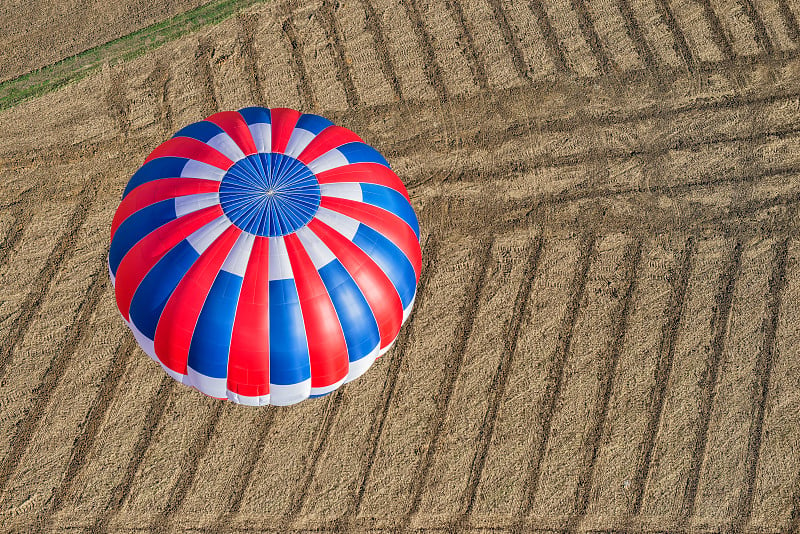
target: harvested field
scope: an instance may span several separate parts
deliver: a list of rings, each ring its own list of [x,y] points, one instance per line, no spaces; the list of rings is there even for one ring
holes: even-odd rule
[[[6,0],[0,11],[0,46],[5,52],[0,58],[0,83],[36,69],[44,67],[97,45],[102,44],[201,5],[204,0],[172,0],[157,2],[133,2],[126,4],[97,1],[90,2],[71,0],[61,2]]]
[[[800,150],[800,5],[790,0],[326,0],[313,2],[248,2],[233,17],[172,37],[159,47],[66,79],[71,83],[7,100],[0,122],[0,526],[11,532],[554,532],[790,532],[800,530]],[[105,262],[111,218],[126,182],[152,148],[181,126],[211,113],[256,104],[317,112],[355,131],[384,154],[407,185],[422,227],[423,269],[415,310],[394,347],[363,377],[327,397],[286,408],[253,409],[212,400],[175,383],[138,348],[117,315]],[[160,10],[134,7],[145,25]],[[0,84],[0,97],[16,82],[12,79]],[[16,63],[20,76],[35,65]]]

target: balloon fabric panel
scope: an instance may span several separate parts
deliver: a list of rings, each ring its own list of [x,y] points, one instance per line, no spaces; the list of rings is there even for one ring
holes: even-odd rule
[[[234,321],[228,367],[228,390],[245,397],[256,398],[268,395],[270,391],[269,354],[269,243],[266,237],[254,237],[243,281]]]
[[[346,342],[333,304],[320,276],[296,235],[292,234],[285,237],[286,246],[293,272],[304,323],[312,378],[311,384],[312,388],[323,388],[339,382],[345,378],[349,367]]]
[[[160,316],[154,339],[156,353],[163,364],[175,372],[186,374],[187,360],[194,330],[207,296],[220,269],[241,230],[230,225],[204,250],[195,250],[199,255],[174,289]]]
[[[161,157],[182,157],[208,164],[223,170],[226,170],[235,163],[227,156],[215,148],[203,142],[193,138],[187,137],[176,137],[167,141],[155,149],[148,157],[145,161],[145,163]]]
[[[182,241],[190,234],[220,216],[223,212],[219,206],[212,206],[171,221],[159,227],[138,241],[123,257],[116,272],[115,282],[115,293],[118,305],[123,316],[127,321],[131,301],[141,282],[151,269],[174,247],[180,243],[188,245]]]

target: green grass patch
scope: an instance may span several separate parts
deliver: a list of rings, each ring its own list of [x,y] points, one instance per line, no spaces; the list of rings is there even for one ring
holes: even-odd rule
[[[0,84],[0,110],[7,109],[23,101],[37,97],[81,79],[104,65],[129,60],[203,27],[221,22],[238,12],[264,0],[216,0],[194,9],[141,29],[57,62]]]

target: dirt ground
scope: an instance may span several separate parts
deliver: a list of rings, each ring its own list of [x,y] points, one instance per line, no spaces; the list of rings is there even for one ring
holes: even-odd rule
[[[786,0],[348,0],[258,4],[224,21],[0,113],[0,526],[10,532],[476,532],[787,532],[800,530],[800,108],[800,3]],[[255,409],[216,401],[175,383],[138,348],[116,313],[106,263],[110,222],[126,182],[149,152],[181,126],[213,112],[256,104],[317,112],[353,130],[383,153],[407,185],[422,227],[423,271],[416,306],[396,345],[363,377],[325,398],[290,407]],[[19,74],[35,65],[11,59]]]
[[[99,45],[203,4],[205,0],[163,0],[156,2],[149,0],[132,0],[125,2],[110,2],[102,0],[61,0],[54,2],[47,0],[3,0],[0,11],[0,83],[36,69],[44,67],[94,46]]]

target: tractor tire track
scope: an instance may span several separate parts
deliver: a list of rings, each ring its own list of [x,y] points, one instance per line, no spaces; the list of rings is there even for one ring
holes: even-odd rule
[[[514,532],[524,532],[526,519],[534,503],[539,486],[542,462],[546,452],[552,428],[552,423],[563,383],[567,360],[570,352],[574,329],[576,324],[580,307],[584,297],[590,267],[596,254],[596,235],[590,234],[582,237],[582,246],[577,269],[571,284],[569,301],[561,326],[551,368],[548,374],[545,400],[540,408],[540,414],[543,436],[535,451],[531,451],[531,459],[525,484],[526,495],[513,527]]]
[[[124,81],[125,75],[123,65],[113,69],[111,74],[109,83],[105,95],[105,99],[109,117],[116,126],[124,141],[129,135],[131,122],[129,117],[130,109],[130,102],[125,93]]]
[[[72,489],[72,485],[75,477],[83,467],[88,454],[92,450],[103,420],[113,399],[118,385],[126,370],[137,345],[131,336],[119,345],[109,366],[106,375],[100,383],[100,387],[81,426],[81,432],[74,443],[66,470],[58,487],[54,492],[47,511],[41,522],[41,526],[45,529],[51,527],[54,516],[63,508],[66,499]]]
[[[250,90],[251,97],[256,105],[263,107],[268,107],[264,93],[262,80],[258,66],[261,62],[260,55],[255,46],[255,36],[260,19],[259,13],[240,13],[237,18],[239,25],[239,32],[238,39],[244,60],[245,70],[244,74]]]
[[[608,54],[599,36],[589,13],[586,7],[584,0],[570,0],[573,11],[577,14],[578,23],[585,40],[593,54],[602,74],[606,75],[618,72],[618,68]]]
[[[133,449],[123,477],[112,493],[106,506],[89,530],[95,533],[107,532],[109,524],[116,516],[129,496],[135,477],[147,451],[152,443],[153,436],[159,424],[167,405],[174,387],[175,382],[172,377],[165,374],[158,389],[151,399],[144,421]]]
[[[766,54],[770,56],[774,55],[775,49],[768,34],[763,18],[762,18],[752,0],[739,0],[739,3],[742,7],[745,14],[750,21],[754,29],[756,41]]]
[[[694,513],[700,475],[707,452],[708,432],[713,405],[715,400],[719,369],[725,344],[736,281],[740,271],[743,248],[743,244],[737,240],[734,246],[727,266],[720,278],[720,289],[717,299],[716,313],[713,319],[713,327],[714,335],[711,345],[711,353],[702,382],[703,390],[695,449],[692,456],[690,471],[682,508],[684,514],[682,520],[685,526]]]
[[[175,516],[191,488],[201,461],[204,457],[210,442],[213,437],[225,404],[215,400],[210,400],[213,405],[203,425],[198,429],[195,439],[190,447],[186,450],[182,461],[181,472],[170,493],[165,506],[151,526],[152,531],[159,532],[167,530],[171,519]]]
[[[606,426],[609,406],[612,394],[620,356],[623,349],[629,326],[631,310],[633,306],[633,297],[636,290],[639,271],[642,259],[643,242],[640,240],[630,245],[626,255],[626,275],[627,285],[620,308],[620,315],[610,344],[608,357],[602,372],[600,386],[598,390],[598,412],[585,441],[589,446],[584,448],[583,470],[580,475],[575,495],[574,514],[569,521],[568,530],[575,533],[586,514],[593,485],[597,458]]]
[[[668,143],[622,149],[616,148],[596,148],[556,157],[546,153],[529,156],[526,161],[499,162],[491,169],[465,167],[460,171],[448,176],[447,183],[455,183],[466,181],[493,181],[499,178],[527,173],[546,168],[576,167],[598,161],[607,161],[618,162],[641,159],[647,161],[652,161],[671,152],[683,151],[694,152],[710,147],[724,147],[730,145],[740,144],[744,147],[761,145],[771,141],[784,141],[800,136],[800,125],[778,129],[740,134],[718,134],[696,139],[679,139]],[[412,176],[408,180],[409,187],[413,187],[421,182],[422,177]],[[757,175],[767,171],[758,169],[748,174]],[[562,198],[568,198],[579,195],[565,193]],[[423,176],[430,176],[430,169],[425,169]],[[463,144],[469,143],[469,139],[464,139]],[[677,188],[687,184],[676,184]]]
[[[603,213],[602,222],[605,232],[640,233],[644,232],[659,235],[669,232],[698,232],[702,228],[750,233],[757,231],[768,232],[763,223],[748,217],[775,207],[788,207],[800,203],[800,191],[747,201],[738,208],[735,213],[723,213],[725,205],[714,206],[715,212],[708,213],[704,210],[691,209],[689,196],[703,190],[707,195],[720,192],[716,188],[726,188],[732,184],[756,182],[765,177],[785,177],[793,180],[800,172],[799,165],[736,177],[726,176],[685,184],[652,186],[648,189],[638,186],[559,196],[554,201],[552,196],[542,197],[535,193],[515,199],[498,202],[489,202],[446,195],[443,200],[458,206],[458,212],[442,223],[441,231],[476,232],[483,231],[504,232],[539,225],[543,228],[560,229],[577,221],[573,208],[579,210],[577,223],[590,226],[599,221],[598,216]],[[679,217],[648,219],[653,210],[637,205],[642,201],[652,200],[655,195],[674,200],[687,207]],[[635,218],[631,213],[617,214],[607,211],[607,201],[620,198],[635,208]]]
[[[554,62],[557,72],[564,74],[570,74],[572,71],[567,62],[567,53],[563,45],[558,38],[544,7],[540,0],[530,0],[529,4],[532,11],[535,16],[547,49]]]
[[[623,18],[625,25],[626,33],[633,44],[639,57],[655,83],[660,86],[663,86],[662,81],[659,75],[659,67],[652,50],[647,41],[628,0],[617,0],[616,4]]]
[[[314,445],[310,454],[309,464],[305,471],[305,475],[283,519],[283,526],[290,529],[292,524],[297,519],[308,497],[308,493],[317,469],[317,465],[327,446],[332,427],[343,401],[345,391],[341,388],[332,393],[324,409],[322,418]]]
[[[678,57],[682,58],[688,72],[693,74],[696,73],[698,62],[692,53],[685,35],[681,29],[672,10],[669,5],[668,0],[654,0],[659,11],[662,20],[669,30],[674,40],[674,49]]]
[[[511,370],[513,366],[518,340],[522,325],[528,311],[527,307],[534,280],[538,270],[544,244],[544,237],[540,236],[531,244],[522,283],[515,298],[512,318],[508,331],[506,347],[491,383],[487,408],[477,441],[478,445],[471,466],[469,479],[461,500],[463,507],[460,518],[456,520],[457,528],[466,528],[473,509],[478,487],[481,480],[499,411],[500,405],[504,397]]]
[[[655,385],[650,401],[649,420],[646,428],[635,475],[631,481],[631,487],[634,498],[630,512],[631,516],[638,516],[641,511],[646,486],[652,465],[652,456],[659,428],[662,420],[667,388],[672,371],[676,341],[681,328],[685,309],[687,291],[692,269],[692,260],[695,249],[695,237],[689,237],[686,242],[678,268],[668,276],[672,289],[665,315],[667,319],[663,326],[659,351],[659,358],[655,375]]]
[[[324,22],[323,26],[328,41],[331,45],[334,52],[333,56],[336,67],[336,78],[343,87],[347,103],[350,108],[357,107],[361,102],[354,83],[351,68],[351,60],[347,56],[346,52],[343,45],[342,32],[335,15],[335,9],[334,0],[324,0],[321,7],[318,12]]]
[[[436,408],[429,425],[432,434],[418,465],[417,470],[418,474],[411,489],[411,501],[408,512],[403,519],[399,528],[402,531],[407,530],[412,519],[418,513],[423,493],[427,483],[436,450],[457,378],[460,373],[469,339],[472,334],[482,293],[488,278],[495,235],[490,235],[476,249],[484,251],[484,255],[476,263],[476,268],[473,274],[473,285],[467,294],[467,299],[462,308],[461,315],[464,319],[455,336],[456,340],[449,360],[451,364],[447,366],[436,396]]]
[[[156,63],[152,72],[146,81],[152,86],[158,102],[154,120],[161,126],[161,133],[165,138],[172,135],[175,127],[173,117],[170,94],[170,85],[172,82],[172,77],[168,65],[164,62],[163,58],[159,58]]]
[[[214,84],[214,78],[212,64],[212,58],[214,51],[213,44],[209,38],[199,40],[195,56],[196,62],[197,81],[199,86],[203,88],[204,92],[204,108],[202,112],[205,117],[219,111],[219,103]]]
[[[109,282],[106,275],[107,269],[104,261],[100,261],[100,267],[91,275],[91,282],[86,293],[86,297],[77,308],[74,319],[66,334],[64,344],[56,351],[41,381],[34,391],[30,408],[18,424],[11,442],[11,449],[0,463],[0,494],[4,493],[10,481],[25,453],[51,400],[52,394],[71,362],[72,358],[84,336],[84,327],[89,321],[105,291]],[[74,229],[75,236],[80,225]]]
[[[732,184],[740,182],[744,185],[755,183],[761,180],[781,176],[793,176],[800,173],[800,164],[772,169],[767,169],[749,172],[734,177],[730,176],[725,176],[717,178],[710,176],[685,184],[656,184],[645,190],[639,187],[628,187],[615,190],[610,189],[584,192],[577,194],[565,193],[541,200],[541,204],[553,206],[588,200],[602,200],[632,194],[642,193],[675,196],[706,188],[710,188]],[[795,195],[791,194],[784,197],[791,200]],[[768,199],[766,205],[772,205]],[[752,204],[758,204],[757,200]]]
[[[397,68],[388,47],[387,40],[380,17],[369,0],[360,0],[365,13],[366,29],[372,36],[381,69],[385,78],[389,84],[397,101],[402,101],[404,97],[397,74]]]
[[[699,4],[702,6],[705,19],[707,20],[713,41],[722,54],[726,62],[732,65],[736,62],[736,54],[734,50],[729,37],[726,33],[722,25],[718,16],[711,5],[710,0],[699,0]]]
[[[97,194],[97,188],[90,182],[78,196],[78,200],[69,220],[68,225],[50,254],[46,263],[39,273],[28,294],[20,307],[21,311],[9,328],[10,332],[0,348],[0,377],[4,376],[8,366],[12,361],[15,350],[24,337],[31,325],[54,281],[56,273],[63,263],[74,254],[78,233],[89,214]],[[0,488],[4,487],[3,475],[0,467]],[[15,237],[15,241],[21,238],[21,229],[20,236]]]
[[[261,444],[264,443],[275,419],[275,410],[269,410],[263,411],[251,445],[248,451],[239,476],[235,477],[236,486],[232,490],[229,498],[227,510],[222,512],[211,530],[215,532],[225,532],[230,530],[230,519],[239,513],[243,499],[261,455]]]
[[[0,246],[0,267],[5,266],[11,258],[13,251],[19,243],[27,228],[32,219],[31,215],[37,207],[38,201],[51,195],[54,188],[52,182],[47,181],[43,184],[37,184],[24,191],[18,199],[3,208],[9,213],[14,222],[7,232]]]
[[[746,461],[746,488],[739,506],[739,512],[736,523],[741,530],[746,526],[752,513],[757,470],[761,449],[765,413],[775,354],[775,343],[783,291],[786,281],[786,274],[790,236],[787,234],[786,238],[778,242],[774,249],[773,269],[769,282],[769,292],[767,296],[767,311],[762,320],[762,328],[764,339],[757,363],[752,405],[754,412],[750,429]]]
[[[450,100],[449,92],[444,83],[441,68],[436,57],[431,37],[420,14],[417,4],[417,0],[401,0],[408,17],[420,43],[421,51],[424,59],[423,70],[426,77],[436,93],[441,104]]]
[[[794,14],[787,2],[787,0],[777,0],[778,5],[778,9],[789,37],[796,43],[800,43],[800,27]]]
[[[597,202],[610,199],[641,195],[650,198],[661,196],[677,198],[699,190],[716,188],[739,183],[743,185],[756,184],[761,181],[782,176],[791,179],[800,173],[800,163],[786,166],[736,174],[725,174],[718,171],[688,183],[664,184],[651,184],[646,187],[639,185],[616,187],[602,187],[592,190],[574,192],[569,190],[553,193],[533,193],[506,202],[501,206],[490,206],[485,209],[509,213],[524,212],[516,216],[522,218],[508,227],[516,227],[524,222],[537,222],[548,225],[548,219],[537,218],[536,214],[544,207],[562,209],[574,203]],[[795,192],[769,198],[752,200],[744,211],[737,211],[736,216],[752,211],[761,203],[764,207],[791,204],[796,196]],[[508,178],[517,174],[518,169],[511,166],[500,166],[495,171],[481,175],[478,183]],[[698,217],[699,213],[688,213],[676,220],[669,222],[669,228],[683,228],[682,224],[687,221],[686,217]],[[499,225],[508,226],[508,221]],[[479,174],[476,169],[473,174]],[[704,220],[718,220],[713,218]]]
[[[318,106],[303,58],[303,46],[300,40],[295,26],[291,16],[288,16],[282,25],[282,30],[288,41],[290,46],[290,50],[295,76],[297,80],[299,92],[303,101],[303,104],[307,110],[317,110]]]
[[[731,111],[741,108],[771,105],[800,99],[800,92],[793,92],[780,95],[746,95],[725,97],[717,101],[702,100],[670,109],[659,106],[622,116],[598,115],[599,116],[583,115],[560,119],[555,118],[533,125],[530,120],[514,121],[500,127],[465,136],[457,142],[451,140],[436,145],[447,149],[464,148],[484,148],[487,144],[487,139],[492,139],[492,144],[497,145],[526,136],[548,133],[573,132],[578,129],[591,126],[602,127],[629,125],[634,126],[639,123],[654,120],[679,120],[681,116],[703,112],[718,111]],[[430,133],[426,132],[383,146],[382,149],[395,157],[415,155],[422,151],[431,149]],[[586,153],[591,153],[593,158],[612,157],[617,154],[644,155],[635,149],[630,150],[590,149]],[[800,126],[789,124],[769,133],[763,132],[767,137],[791,135],[800,131]],[[684,138],[660,145],[673,150],[698,146],[691,143],[699,142]],[[720,133],[707,137],[709,144],[739,137],[728,133]],[[573,154],[545,159],[535,159],[533,161],[578,162]],[[750,137],[740,137],[744,140],[759,139]]]
[[[511,58],[512,63],[520,78],[529,82],[532,80],[529,66],[526,63],[519,40],[516,33],[512,30],[508,16],[501,0],[487,0],[492,10],[494,20],[498,25]]]
[[[482,58],[480,52],[475,44],[473,35],[470,29],[459,0],[445,0],[446,5],[451,14],[453,19],[459,30],[459,35],[457,41],[463,43],[461,46],[462,53],[469,65],[474,83],[483,91],[489,90],[488,79]]]

